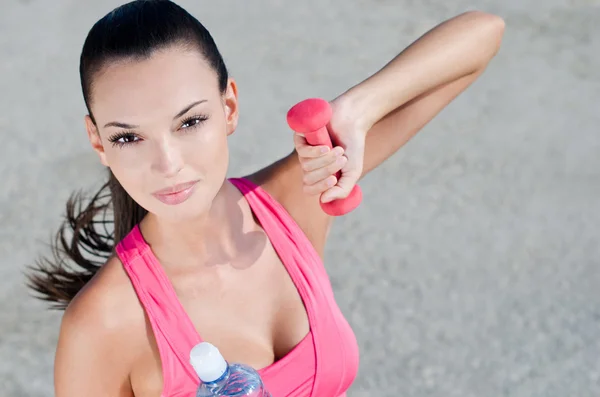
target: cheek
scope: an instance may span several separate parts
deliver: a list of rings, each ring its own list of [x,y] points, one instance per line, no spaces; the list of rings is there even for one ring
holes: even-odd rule
[[[155,183],[153,187],[149,182],[151,175],[149,171],[152,158],[152,150],[148,142],[142,142],[141,144],[121,147],[115,146],[105,146],[105,153],[108,164],[112,172],[123,188],[137,203],[147,210],[149,210],[147,197],[148,193],[148,189],[155,189],[162,186]]]
[[[211,173],[227,166],[228,160],[228,143],[225,123],[215,123],[205,128],[200,128],[187,142],[184,137],[182,149],[185,153],[185,163],[195,169],[204,173],[209,177]]]
[[[125,167],[111,166],[111,171],[121,186],[132,199],[140,206],[148,211],[152,212],[152,202],[148,196],[143,179],[141,179],[142,174],[134,171]]]
[[[141,185],[145,179],[144,175],[150,163],[150,152],[147,147],[142,147],[148,145],[139,145],[136,147],[124,147],[122,148],[116,147],[105,150],[107,162],[113,173],[124,187],[132,186],[133,190],[136,186]]]
[[[139,165],[135,167],[123,158],[117,156],[109,161],[109,165],[112,172],[123,188],[134,198],[140,195],[140,192],[144,190],[145,182],[147,178],[143,169]]]

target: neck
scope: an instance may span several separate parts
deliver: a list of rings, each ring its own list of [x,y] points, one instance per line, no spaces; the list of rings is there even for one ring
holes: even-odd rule
[[[224,183],[207,211],[197,217],[174,221],[158,217],[151,213],[146,216],[140,225],[144,237],[164,266],[178,266],[201,263],[212,265],[228,263],[231,258],[235,256],[238,236],[243,227],[244,216],[238,199],[230,190],[227,183]]]

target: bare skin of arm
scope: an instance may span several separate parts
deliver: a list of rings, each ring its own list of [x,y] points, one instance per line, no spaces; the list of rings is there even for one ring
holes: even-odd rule
[[[141,307],[135,307],[136,299],[133,290],[126,283],[120,261],[112,258],[78,295],[65,311],[61,326],[55,359],[55,396],[60,397],[129,397],[133,396],[129,377],[144,330],[144,319]]]
[[[468,12],[443,22],[425,34],[404,50],[379,71],[333,100],[334,118],[336,112],[353,119],[347,124],[348,129],[364,130],[364,155],[360,179],[380,165],[402,147],[453,100],[469,87],[485,70],[488,64],[499,50],[504,30],[504,21],[497,16],[481,12]],[[320,207],[318,195],[306,195],[302,181],[304,172],[296,150],[283,159],[251,176],[256,182],[264,185],[288,210],[322,256],[333,217],[325,214]]]

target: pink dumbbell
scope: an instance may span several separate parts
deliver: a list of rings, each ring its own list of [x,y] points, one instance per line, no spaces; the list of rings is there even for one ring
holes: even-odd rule
[[[292,130],[305,136],[308,143],[313,146],[322,145],[326,145],[332,149],[332,142],[326,127],[330,120],[332,115],[332,110],[330,104],[325,100],[318,98],[311,98],[300,102],[292,107],[287,114],[287,120],[288,124]],[[362,202],[362,189],[356,184],[347,198],[332,201],[328,203],[320,203],[322,208],[327,215],[336,216],[345,215],[356,208]],[[336,176],[339,179],[342,173],[337,171]]]

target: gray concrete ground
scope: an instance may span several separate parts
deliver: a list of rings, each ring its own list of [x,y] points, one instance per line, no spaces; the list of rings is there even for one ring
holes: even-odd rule
[[[361,367],[349,396],[439,396],[590,397],[600,395],[600,272],[600,145],[598,104],[600,100],[600,2],[596,0],[484,0],[424,1],[404,0],[206,1],[180,1],[205,23],[217,40],[240,87],[242,111],[240,128],[231,139],[233,157],[231,176],[249,172],[285,154],[293,145],[284,117],[289,106],[310,95],[330,98],[379,68],[405,46],[437,22],[473,7],[497,13],[506,19],[507,28],[502,50],[484,76],[394,157],[364,180],[365,201],[360,209],[335,224],[326,258],[339,303],[355,330],[361,346]],[[52,364],[60,316],[26,295],[22,272],[44,248],[60,221],[67,196],[75,189],[97,187],[103,175],[87,140],[82,121],[84,110],[78,79],[78,56],[86,33],[94,22],[121,1],[77,1],[3,0],[0,15],[0,131],[1,135],[0,250],[0,396],[52,396]]]

